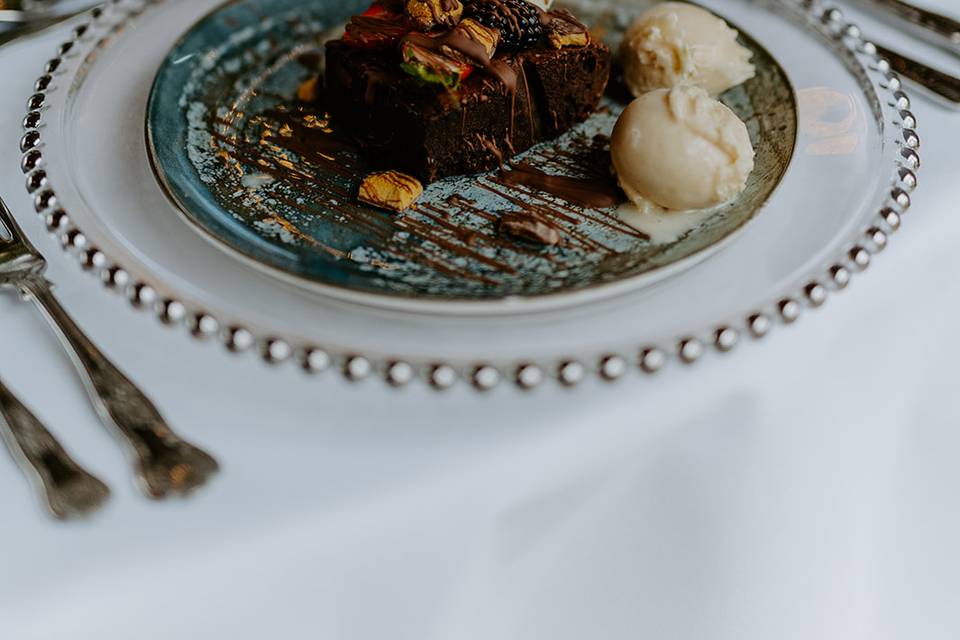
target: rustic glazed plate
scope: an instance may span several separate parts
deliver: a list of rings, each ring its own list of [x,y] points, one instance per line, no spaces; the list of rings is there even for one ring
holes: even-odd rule
[[[711,212],[678,237],[655,240],[620,221],[615,208],[589,209],[525,186],[509,186],[497,172],[446,179],[430,185],[417,205],[400,215],[359,204],[354,197],[360,180],[370,170],[352,149],[332,144],[335,126],[321,109],[295,101],[298,85],[317,75],[322,64],[323,40],[340,35],[344,21],[370,3],[366,0],[234,0],[198,21],[175,45],[158,72],[148,105],[147,128],[153,165],[169,195],[191,223],[216,244],[295,283],[327,294],[375,305],[416,309],[502,310],[504,298],[516,309],[563,305],[648,285],[709,255],[757,215],[782,178],[794,149],[798,127],[795,94],[783,70],[759,44],[742,32],[741,41],[753,51],[758,76],[721,97],[747,124],[756,152],[756,169],[739,199]],[[610,181],[608,137],[625,103],[607,96],[596,114],[563,136],[540,145],[518,158],[553,174]],[[563,230],[563,245],[547,249],[497,235],[495,222],[503,213],[530,206]],[[614,10],[588,16],[577,10],[590,24],[602,24],[614,44],[626,23]]]

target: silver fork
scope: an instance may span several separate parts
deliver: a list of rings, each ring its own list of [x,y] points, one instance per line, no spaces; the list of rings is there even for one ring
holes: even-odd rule
[[[94,6],[104,0],[3,0],[0,4],[0,23],[24,23],[40,18],[54,18],[75,15]]]
[[[31,31],[52,26],[78,15],[102,2],[104,0],[83,0],[63,3],[57,0],[42,2],[3,0],[0,4],[0,33],[8,33],[27,28]]]
[[[174,495],[183,495],[203,485],[218,469],[218,464],[209,454],[177,436],[170,428],[152,403],[89,339],[61,306],[44,275],[46,262],[21,231],[7,207],[0,198],[0,228],[6,228],[12,239],[0,242],[0,286],[18,290],[23,298],[34,302],[57,334],[83,380],[89,396],[102,422],[116,432],[128,446],[135,460],[135,470],[138,483],[148,497],[159,499]]]
[[[25,471],[36,480],[48,509],[57,518],[63,520],[85,516],[99,509],[110,497],[110,490],[104,483],[84,469],[70,457],[61,444],[4,384],[0,381],[0,430],[11,453]]]

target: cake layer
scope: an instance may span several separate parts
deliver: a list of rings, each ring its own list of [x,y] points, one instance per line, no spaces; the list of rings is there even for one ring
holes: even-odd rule
[[[478,69],[455,92],[420,83],[399,69],[395,50],[377,51],[352,47],[339,40],[326,45],[326,96],[335,121],[357,136],[375,165],[406,172],[428,183],[446,176],[484,172],[541,141],[555,137],[586,118],[597,108],[610,74],[610,52],[602,42],[562,49],[536,49],[500,58],[516,71],[518,79],[515,91]]]

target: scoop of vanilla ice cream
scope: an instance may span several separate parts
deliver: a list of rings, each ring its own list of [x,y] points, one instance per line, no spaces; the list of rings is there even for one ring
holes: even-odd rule
[[[681,86],[671,89],[661,89],[646,93],[632,102],[621,115],[611,137],[612,161],[621,187],[629,198],[644,212],[654,207],[672,210],[704,209],[732,199],[741,193],[754,166],[754,152],[746,125],[727,107],[711,97],[700,87]]]
[[[753,53],[737,42],[737,31],[728,26],[725,21],[706,10],[692,5],[678,2],[667,2],[653,7],[639,16],[628,29],[620,46],[620,56],[624,70],[625,82],[635,97],[657,88],[670,88],[683,83],[695,84],[715,96],[755,76],[755,68],[750,62]]]

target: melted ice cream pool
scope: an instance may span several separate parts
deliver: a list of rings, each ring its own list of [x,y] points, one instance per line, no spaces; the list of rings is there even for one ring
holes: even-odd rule
[[[618,217],[633,228],[649,236],[651,243],[660,245],[676,242],[689,232],[697,228],[717,211],[718,207],[681,211],[673,211],[655,207],[639,207],[631,202],[621,204],[617,211]]]

